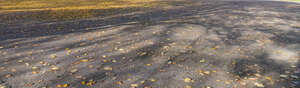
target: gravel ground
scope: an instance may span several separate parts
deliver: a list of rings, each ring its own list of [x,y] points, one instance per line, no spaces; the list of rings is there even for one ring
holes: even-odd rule
[[[14,18],[0,22],[0,88],[55,88],[59,87],[64,88],[140,88],[300,88],[299,79],[300,74],[299,67],[300,43],[300,4],[289,2],[261,1],[199,1],[195,0],[188,4],[174,3],[174,7],[157,7],[149,9],[122,9],[119,14],[111,15],[105,15],[86,19],[59,21],[41,21],[30,19],[20,19],[14,20]],[[0,17],[27,14],[31,14],[26,12],[3,14]]]

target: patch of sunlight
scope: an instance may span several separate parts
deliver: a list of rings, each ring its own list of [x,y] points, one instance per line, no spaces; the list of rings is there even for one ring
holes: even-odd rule
[[[296,51],[294,50],[289,49],[282,47],[280,47],[272,45],[271,44],[270,48],[273,47],[272,49],[267,50],[270,55],[270,59],[271,58],[280,62],[284,61],[285,62],[292,64],[294,64],[298,62],[299,58],[299,57]]]

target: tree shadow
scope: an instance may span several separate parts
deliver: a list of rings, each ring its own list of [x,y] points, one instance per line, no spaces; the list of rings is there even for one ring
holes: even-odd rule
[[[255,82],[262,84],[266,87],[278,88],[285,87],[292,87],[297,88],[299,79],[293,78],[293,80],[281,77],[278,75],[286,74],[287,70],[290,74],[298,74],[292,71],[300,67],[292,67],[288,64],[298,64],[298,61],[292,62],[299,59],[299,31],[298,26],[300,14],[298,13],[299,7],[292,7],[300,4],[290,3],[266,1],[262,2],[256,1],[251,2],[243,1],[223,1],[213,2],[207,1],[199,5],[195,4],[181,5],[178,2],[172,9],[161,10],[157,8],[153,10],[145,9],[123,9],[115,11],[125,11],[117,14],[110,14],[87,19],[51,22],[15,24],[0,24],[0,45],[4,47],[0,49],[1,56],[0,63],[0,70],[1,84],[13,87],[44,87],[42,86],[54,87],[58,84],[62,84],[66,83],[73,87],[86,87],[86,84],[82,85],[81,82],[91,80],[96,82],[90,87],[110,88],[114,87],[126,88],[131,86],[131,84],[138,84],[141,88],[148,86],[161,88],[168,87],[184,87],[188,85],[195,87],[203,87],[210,86],[216,88],[225,87],[254,88],[258,85]],[[40,67],[39,74],[32,74],[32,67]],[[190,78],[195,81],[192,83],[185,83],[184,78]],[[56,71],[51,70],[53,65],[60,68]],[[9,78],[5,77],[8,73],[14,75]],[[112,67],[112,70],[105,70],[104,67]],[[81,59],[88,59],[88,62],[82,62]],[[72,69],[78,69],[78,71],[71,73]],[[25,63],[30,63],[30,66],[25,67]],[[16,68],[16,72],[10,71]],[[23,59],[23,63],[18,61]],[[50,64],[43,65],[45,62]],[[57,57],[51,58],[52,55]],[[265,77],[271,77],[271,79]]]

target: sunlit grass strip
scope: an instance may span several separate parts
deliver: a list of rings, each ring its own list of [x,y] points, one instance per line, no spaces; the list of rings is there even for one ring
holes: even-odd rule
[[[156,5],[155,1],[158,1],[156,0],[11,0],[13,1],[7,0],[5,0],[0,3],[0,12],[9,12],[28,11],[34,11],[53,10],[73,10],[92,9],[103,9],[120,8],[139,7],[150,7]]]
[[[8,21],[22,19],[44,20],[67,20],[78,19],[95,17],[101,15],[105,15],[112,14],[120,11],[117,10],[127,10],[132,11],[138,8],[159,7],[167,6],[171,3],[167,2],[163,2],[158,0],[11,0],[13,1],[7,0],[9,1],[4,1],[4,3],[0,3],[0,14],[5,13],[26,12],[28,14],[13,15],[13,17],[9,15],[5,15],[1,17],[0,16],[0,20]],[[57,3],[58,4],[53,4],[53,3]]]
[[[287,1],[300,1],[300,0],[284,0]]]

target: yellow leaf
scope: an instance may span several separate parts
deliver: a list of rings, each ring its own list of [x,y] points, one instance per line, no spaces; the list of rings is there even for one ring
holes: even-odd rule
[[[57,87],[60,88],[63,86],[59,84],[58,83]]]
[[[131,88],[132,86],[133,88],[138,87],[138,84],[131,84]]]
[[[59,68],[55,67],[50,68],[53,70],[59,70],[57,69]]]
[[[90,60],[86,59],[83,59],[79,61],[83,62],[88,62]]]
[[[64,88],[68,87],[68,84],[64,84],[63,86]]]
[[[153,82],[157,81],[153,78],[150,80]]]
[[[186,88],[193,88],[191,86],[187,85]]]
[[[146,66],[151,66],[151,64],[146,64]]]
[[[85,81],[82,81],[81,84],[84,85],[85,83]]]
[[[272,78],[270,77],[264,77],[268,80],[272,80]]]
[[[188,83],[191,82],[192,79],[188,78],[185,78],[184,82]]]

